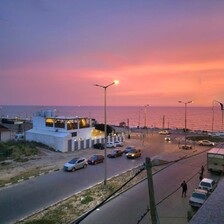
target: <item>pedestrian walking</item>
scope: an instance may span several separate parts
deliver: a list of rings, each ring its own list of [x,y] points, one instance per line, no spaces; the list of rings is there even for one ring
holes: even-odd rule
[[[201,169],[201,174],[203,177],[204,170],[204,166],[202,164]]]
[[[182,190],[182,198],[183,196],[186,197],[187,189],[187,184],[184,180],[181,184]]]

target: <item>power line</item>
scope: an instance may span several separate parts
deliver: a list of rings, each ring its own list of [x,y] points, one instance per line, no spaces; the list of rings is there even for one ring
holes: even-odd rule
[[[162,169],[154,173],[153,175],[155,175],[163,170],[177,162],[181,161],[185,159],[191,158],[191,157],[199,155],[207,151],[208,150],[204,151],[203,151],[193,155],[187,157],[181,158],[172,162],[169,162],[170,164]],[[175,193],[182,187],[180,185],[179,187],[169,194],[164,198],[162,199],[157,203],[156,202],[156,206],[160,204]],[[151,209],[147,207],[146,211],[142,214],[141,218],[137,221],[137,224],[139,224],[148,213],[150,210],[151,212]],[[196,173],[190,178],[186,181],[187,183],[194,177],[198,174],[198,172]]]
[[[119,191],[133,179],[137,176],[144,170],[145,170],[145,168],[143,165],[138,172],[132,177],[127,181],[119,188],[110,195],[95,207],[81,217],[77,220],[76,221],[71,223],[71,224],[75,223],[73,224],[78,224],[93,212],[100,207],[110,198]]]

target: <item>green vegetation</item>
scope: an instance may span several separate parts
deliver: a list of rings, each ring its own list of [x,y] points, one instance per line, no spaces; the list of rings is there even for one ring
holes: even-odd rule
[[[81,201],[82,204],[87,204],[95,199],[91,196],[90,195],[86,195]]]
[[[121,186],[128,180],[135,175],[139,168],[134,168],[134,169],[115,177],[108,179],[106,188],[103,183],[98,184],[90,188],[76,194],[75,194],[69,198],[58,203],[37,213],[30,216],[23,220],[16,222],[18,224],[37,224],[41,223],[45,224],[52,224],[50,223],[60,224],[69,223],[77,218],[86,212],[88,212],[105,199]],[[137,176],[127,185],[120,191],[122,192],[136,184],[140,182],[146,178],[146,171],[144,171]]]
[[[0,161],[3,161],[7,159],[12,159],[19,162],[23,162],[27,161],[27,157],[35,155],[39,154],[38,153],[38,151],[37,144],[33,142],[19,141],[10,141],[8,142],[0,142]]]
[[[104,124],[96,124],[95,127],[95,129],[99,130],[104,132]],[[107,125],[107,135],[108,135],[115,131],[116,130],[111,127],[112,126]]]
[[[190,140],[196,141],[203,140],[208,140],[214,142],[223,142],[224,140],[224,138],[220,137],[211,136],[205,135],[201,135],[203,136],[188,136],[187,139]]]
[[[35,220],[27,222],[27,224],[55,224],[55,221],[53,220],[47,220],[44,219],[40,220]]]

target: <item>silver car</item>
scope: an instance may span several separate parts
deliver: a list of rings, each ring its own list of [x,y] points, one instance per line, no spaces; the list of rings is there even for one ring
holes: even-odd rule
[[[86,168],[88,163],[87,164],[87,159],[83,157],[78,157],[80,158],[75,158],[64,164],[64,170],[67,171],[74,171],[81,168]]]
[[[189,200],[189,204],[193,207],[201,207],[203,203],[207,200],[208,196],[209,196],[208,191],[200,189],[195,189],[192,194]]]
[[[198,144],[202,146],[215,146],[215,143],[208,140],[201,140],[197,142],[199,143]]]

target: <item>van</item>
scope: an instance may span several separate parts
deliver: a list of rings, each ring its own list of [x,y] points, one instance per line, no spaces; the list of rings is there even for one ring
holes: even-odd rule
[[[209,171],[220,172],[220,173],[224,172],[224,148],[213,148],[207,152],[207,167]]]
[[[214,191],[214,189],[215,189],[217,185],[215,181],[211,179],[207,178],[203,178],[200,182],[199,185],[199,189],[201,189],[206,190],[210,192]]]

